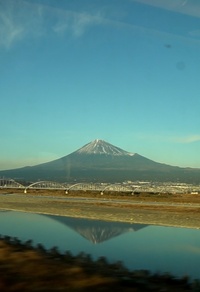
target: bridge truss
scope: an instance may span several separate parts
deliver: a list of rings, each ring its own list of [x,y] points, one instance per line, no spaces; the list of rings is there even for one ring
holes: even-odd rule
[[[0,188],[23,188],[25,187],[21,184],[12,179],[0,178]]]
[[[187,184],[165,183],[136,182],[126,183],[116,183],[112,184],[104,183],[88,183],[84,182],[71,184],[67,183],[62,183],[51,181],[38,181],[31,184],[27,186],[25,186],[18,182],[13,179],[4,178],[0,178],[0,189],[10,189],[8,188],[17,189],[23,189],[25,194],[29,190],[63,190],[67,194],[74,191],[92,191],[99,192],[103,195],[107,192],[124,192],[132,194],[149,192],[150,193],[169,193],[173,194],[178,193],[188,193],[193,192],[200,193],[200,186],[195,186]]]

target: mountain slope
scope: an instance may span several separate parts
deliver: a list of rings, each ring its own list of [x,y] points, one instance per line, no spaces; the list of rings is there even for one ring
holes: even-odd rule
[[[183,168],[171,166],[153,161],[136,153],[131,153],[121,149],[102,140],[95,140],[85,145],[76,151],[68,155],[56,160],[34,166],[4,171],[0,171],[0,176],[4,176],[8,177],[34,181],[39,180],[71,181],[89,181],[112,182],[121,182],[127,180],[142,180],[165,181],[200,182],[200,169]]]

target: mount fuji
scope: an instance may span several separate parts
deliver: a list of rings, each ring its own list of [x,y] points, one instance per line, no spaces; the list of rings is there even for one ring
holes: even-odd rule
[[[64,182],[80,181],[97,182],[121,182],[129,180],[134,181],[136,180],[167,181],[195,183],[200,183],[200,169],[190,168],[183,168],[164,164],[156,162],[138,154],[126,151],[102,140],[97,139],[85,145],[79,149],[64,157],[45,163],[33,166],[27,166],[22,168],[0,171],[0,177],[4,176],[9,178],[32,181],[43,180],[50,180]]]
[[[102,140],[97,139],[87,144],[75,152],[75,153],[80,154],[89,154],[87,155],[97,154],[109,156],[109,155],[118,156],[128,155],[133,156],[134,154],[121,149]]]
[[[146,224],[127,223],[121,222],[110,222],[95,220],[90,220],[82,218],[77,218],[65,217],[53,215],[42,215],[56,221],[73,230],[92,243],[95,244],[101,243],[108,240],[121,235],[125,233],[132,232],[136,232],[142,229],[143,228],[150,226]]]

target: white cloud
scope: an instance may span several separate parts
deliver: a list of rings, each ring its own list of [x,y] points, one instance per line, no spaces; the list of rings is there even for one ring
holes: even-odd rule
[[[198,246],[196,246],[190,245],[189,244],[181,247],[179,247],[179,252],[180,250],[180,249],[184,251],[199,255],[200,253],[200,247]]]
[[[161,0],[132,0],[132,2],[137,2],[153,6],[168,10],[196,17],[200,17],[200,1],[190,0]]]
[[[0,47],[10,48],[11,46],[25,38],[34,37],[38,37],[43,36],[49,33],[62,34],[70,33],[72,35],[76,37],[81,37],[85,32],[89,26],[102,24],[107,21],[97,12],[96,14],[91,14],[87,12],[76,12],[53,7],[47,5],[31,2],[24,0],[8,0],[4,1],[0,0]]]
[[[200,30],[198,29],[199,30],[194,30],[189,32],[189,35],[193,37],[199,38],[200,36]]]
[[[25,31],[23,26],[19,23],[16,22],[9,11],[1,11],[0,14],[0,46],[10,47],[13,43],[19,40],[23,37]]]
[[[92,24],[96,24],[101,23],[100,19],[98,17],[94,16],[92,16],[86,13],[81,13],[83,14],[76,15],[72,28],[73,32],[75,35],[76,36],[81,36],[84,32],[87,27]]]
[[[83,36],[90,27],[98,25],[107,25],[119,28],[128,29],[140,34],[141,35],[147,34],[149,36],[153,36],[160,37],[164,39],[178,38],[184,41],[195,41],[196,44],[200,41],[196,37],[197,32],[192,32],[189,34],[190,38],[176,35],[149,28],[139,26],[123,21],[121,15],[119,22],[114,15],[114,20],[111,16],[105,9],[98,9],[94,12],[82,11],[72,11],[59,8],[58,4],[56,8],[49,5],[45,5],[41,0],[40,3],[27,0],[0,0],[0,47],[10,48],[15,44],[25,39],[42,37],[52,33],[58,36],[67,34],[78,38]],[[155,6],[158,1],[152,1],[148,3]],[[146,3],[148,2],[145,0],[133,0]]]
[[[97,14],[98,15],[93,15],[86,12],[79,13],[70,11],[66,11],[59,15],[60,17],[57,16],[57,20],[55,25],[53,27],[53,31],[57,33],[64,34],[67,32],[71,33],[73,36],[78,37],[82,36],[85,32],[89,26],[96,25],[98,25],[107,22],[104,18]]]
[[[198,142],[200,141],[200,136],[199,134],[189,135],[182,136],[177,134],[177,135],[158,134],[157,134],[137,134],[138,138],[141,139],[151,141],[156,141],[172,143],[177,143],[186,144]]]
[[[189,135],[187,136],[180,137],[176,136],[178,137],[174,137],[171,139],[175,142],[182,143],[192,143],[200,141],[200,135]]]
[[[26,37],[32,36],[36,36],[41,35],[42,30],[42,26],[43,12],[42,14],[43,7],[40,5],[32,5],[22,0],[10,0],[2,1],[0,0],[0,47],[10,48],[14,44],[20,41]]]

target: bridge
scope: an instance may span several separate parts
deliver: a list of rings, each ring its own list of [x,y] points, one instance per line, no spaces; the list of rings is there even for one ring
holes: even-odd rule
[[[67,194],[69,194],[71,190],[72,191],[91,191],[100,192],[102,195],[107,192],[128,192],[133,193],[136,188],[132,188],[123,184],[118,183],[114,184],[98,183],[88,183],[84,182],[72,184],[66,183],[62,183],[51,181],[38,181],[30,184],[26,186],[21,184],[18,182],[12,179],[8,179],[2,178],[4,179],[0,179],[0,188],[8,189],[11,188],[23,189],[25,194],[26,193],[30,190],[62,190]]]
[[[66,194],[68,194],[70,190],[79,191],[101,191],[102,187],[101,184],[87,183],[75,183],[77,184],[67,185],[66,186]]]
[[[28,189],[43,190],[65,190],[65,189],[64,185],[57,182],[49,181],[37,181],[39,182],[35,182],[25,187],[24,192],[24,193],[28,193],[27,192]]]
[[[16,188],[14,189],[19,188],[23,188],[25,187],[21,184],[12,179],[0,178],[0,188]]]
[[[133,191],[139,188],[137,185],[135,188],[129,185],[121,184],[117,183],[115,184],[110,184],[105,186],[101,191],[101,195],[105,194],[104,193],[104,192],[109,191],[114,192],[112,191],[119,192],[128,192],[132,194],[135,192]]]
[[[90,191],[99,192],[102,196],[107,192],[118,192],[130,194],[135,195],[133,194],[140,193],[148,192],[155,193],[190,193],[194,192],[196,193],[200,193],[200,186],[195,186],[188,184],[182,183],[162,183],[154,182],[156,183],[148,182],[144,182],[136,181],[138,182],[116,183],[111,184],[107,183],[89,183],[85,182],[73,183],[62,183],[51,181],[40,181],[34,182],[26,186],[18,182],[13,179],[4,178],[0,178],[0,189],[16,189],[23,190],[25,194],[30,190],[60,190],[65,192],[65,194],[69,194],[72,191],[83,191],[85,192]]]

